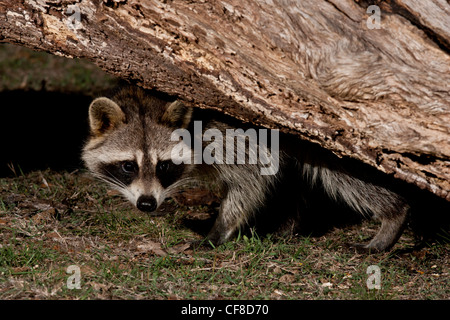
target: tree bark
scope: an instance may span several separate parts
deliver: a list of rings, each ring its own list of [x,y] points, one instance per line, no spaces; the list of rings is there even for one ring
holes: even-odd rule
[[[350,156],[450,200],[450,6],[446,0],[399,0],[377,1],[374,10],[365,0],[281,0],[249,1],[227,0],[223,1],[91,0],[0,0],[0,41],[14,43],[68,57],[86,58],[114,75],[133,80],[145,88],[153,88],[176,96],[193,106],[216,109],[240,119],[298,135],[302,138],[317,143],[341,156]],[[377,7],[381,15],[378,22]]]

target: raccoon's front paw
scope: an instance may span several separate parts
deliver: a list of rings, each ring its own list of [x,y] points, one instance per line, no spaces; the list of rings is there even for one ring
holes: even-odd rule
[[[226,242],[235,236],[237,229],[236,227],[229,223],[224,222],[223,218],[222,220],[220,213],[219,216],[216,220],[212,228],[208,234],[206,239],[210,242],[215,246],[218,246]]]
[[[395,241],[390,238],[386,238],[385,236],[381,236],[377,235],[376,237],[371,240],[368,244],[352,244],[353,249],[354,248],[358,250],[357,251],[369,253],[374,253],[386,251],[390,251],[395,244],[396,242],[396,238]]]
[[[387,250],[387,248],[379,248],[381,247],[371,245],[371,243],[367,244],[356,243],[352,243],[348,245],[348,246],[353,249],[357,251],[356,252],[364,254],[377,253]]]
[[[210,243],[215,247],[216,247],[226,242],[227,240],[222,233],[218,232],[217,230],[213,228],[209,233],[206,238],[205,240],[207,241],[204,241]]]
[[[215,247],[220,245],[226,242],[231,238],[232,238],[235,233],[234,230],[223,228],[221,224],[216,224],[211,230],[208,234],[206,240],[210,242]]]
[[[370,250],[368,249],[366,244],[356,243],[348,243],[346,246],[350,249],[352,249],[356,251],[358,253],[365,254],[370,253]]]

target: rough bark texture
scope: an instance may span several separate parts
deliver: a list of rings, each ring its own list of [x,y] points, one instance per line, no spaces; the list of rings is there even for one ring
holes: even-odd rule
[[[381,11],[380,29],[368,29],[368,22],[374,22],[372,12],[367,13],[369,2],[360,0],[265,0],[188,1],[126,0],[0,0],[0,41],[15,43],[69,57],[87,58],[107,71],[123,78],[136,80],[139,85],[177,95],[187,103],[200,107],[214,108],[244,120],[294,133],[333,151],[337,154],[351,156],[450,200],[450,7],[447,0],[401,0],[377,1]],[[76,9],[80,12],[81,22],[76,21]]]

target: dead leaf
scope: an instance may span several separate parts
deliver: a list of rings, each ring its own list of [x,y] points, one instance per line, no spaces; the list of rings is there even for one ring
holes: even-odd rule
[[[47,222],[53,220],[56,215],[57,212],[55,208],[51,207],[49,209],[38,213],[31,218],[32,219],[34,223],[39,224],[43,222]]]
[[[37,201],[39,202],[34,202],[31,204],[33,208],[37,209],[38,210],[46,211],[49,210],[54,209],[51,204],[45,201]]]
[[[189,243],[182,243],[168,249],[169,252],[173,254],[180,253],[185,253],[183,252],[190,248],[191,244]]]
[[[4,201],[8,204],[16,204],[22,201],[26,198],[23,194],[19,194],[11,193],[6,197],[6,201]]]
[[[187,219],[192,220],[198,220],[202,221],[203,220],[207,220],[211,218],[212,217],[212,213],[210,212],[205,212],[191,211],[191,210],[187,212],[188,214],[186,217]]]
[[[412,255],[421,260],[423,260],[427,257],[428,251],[426,248],[424,249],[423,249],[419,251],[414,251],[413,250]]]
[[[17,267],[13,268],[13,272],[16,273],[21,273],[30,271],[30,267],[26,266],[21,266],[23,267]]]
[[[55,240],[59,240],[61,237],[58,233],[54,231],[55,232],[50,232],[45,235],[45,237],[51,239]]]
[[[95,270],[90,267],[86,265],[82,265],[80,268],[81,273],[82,275],[86,275],[90,276],[91,275],[95,275],[97,274],[96,270]]]
[[[281,282],[287,284],[293,283],[295,280],[295,276],[294,276],[290,274],[286,274],[282,276],[281,276],[279,280]]]
[[[99,283],[93,282],[88,282],[87,285],[90,285],[94,290],[104,292],[108,291],[112,286],[113,285],[107,285]]]
[[[111,189],[107,191],[107,196],[117,196],[121,194],[120,191],[113,189]]]
[[[150,252],[154,254],[162,257],[167,256],[167,252],[165,251],[161,248],[161,244],[155,242],[149,241],[148,241],[144,244],[138,245],[137,248],[140,252]]]
[[[193,189],[188,189],[181,192],[173,196],[173,198],[178,204],[186,206],[207,205],[211,205],[216,202],[219,202],[218,199],[210,190],[198,188]]]
[[[284,295],[285,297],[285,293],[283,291],[276,289],[272,292],[271,297],[271,299],[280,300]]]

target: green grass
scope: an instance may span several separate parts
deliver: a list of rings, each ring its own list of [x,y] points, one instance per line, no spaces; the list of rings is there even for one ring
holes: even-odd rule
[[[105,185],[93,181],[80,172],[68,173],[41,171],[0,179],[0,299],[294,299],[364,299],[375,300],[398,299],[446,299],[450,298],[449,279],[449,257],[448,244],[437,244],[417,250],[406,250],[412,246],[412,236],[407,232],[396,246],[396,250],[388,253],[360,254],[345,245],[349,242],[357,242],[372,235],[365,230],[378,227],[369,221],[361,225],[332,231],[320,237],[283,237],[275,235],[261,236],[255,233],[241,234],[234,240],[215,248],[190,245],[204,238],[187,227],[184,221],[194,212],[214,211],[204,206],[188,208],[177,205],[171,200],[167,205],[174,210],[166,216],[154,217],[140,213],[120,197],[109,193]],[[368,290],[366,283],[368,277],[366,270],[372,264],[381,268],[381,290]],[[79,266],[81,274],[81,289],[68,289],[67,282],[70,274],[65,271],[71,265]]]

